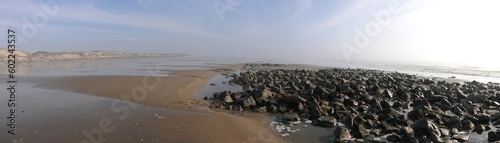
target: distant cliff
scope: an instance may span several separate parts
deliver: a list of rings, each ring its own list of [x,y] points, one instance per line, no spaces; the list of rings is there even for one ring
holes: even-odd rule
[[[167,54],[135,54],[127,52],[113,51],[100,51],[78,52],[47,52],[41,51],[33,53],[26,52],[22,51],[15,51],[16,59],[16,63],[33,63],[53,61],[70,61],[89,60],[102,59],[121,58],[125,58],[148,57],[153,57],[176,56],[186,56],[182,54],[169,53]],[[0,48],[0,63],[7,63],[7,57],[10,53],[8,52],[6,48]]]

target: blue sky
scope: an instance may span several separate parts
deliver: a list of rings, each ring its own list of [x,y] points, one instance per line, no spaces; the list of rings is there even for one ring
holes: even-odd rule
[[[460,62],[485,63],[498,60],[500,31],[498,19],[500,12],[496,7],[500,3],[493,0],[463,1],[442,0],[438,1],[424,0],[410,0],[398,1],[382,0],[378,1],[366,0],[333,0],[329,1],[309,0],[130,0],[126,1],[118,0],[0,0],[0,24],[1,28],[14,27],[18,32],[19,37],[23,37],[19,44],[19,49],[31,52],[40,51],[77,51],[100,50],[128,51],[138,53],[163,52],[172,52],[196,55],[246,57],[310,59],[334,59],[347,61],[356,60],[423,61]],[[36,32],[23,32],[28,24],[32,24]],[[376,15],[385,12],[390,14],[381,21]],[[0,43],[6,43],[5,34],[1,34]],[[227,9],[224,13],[216,10]]]

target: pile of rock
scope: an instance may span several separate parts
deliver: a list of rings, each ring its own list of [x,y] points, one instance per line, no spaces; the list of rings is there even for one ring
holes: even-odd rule
[[[383,141],[404,142],[434,141],[432,142],[461,141],[468,140],[469,134],[474,131],[480,134],[488,130],[489,141],[500,141],[500,132],[490,130],[490,125],[500,125],[500,87],[498,83],[481,83],[476,81],[461,83],[450,83],[402,73],[360,69],[337,69],[313,70],[269,70],[249,71],[233,74],[230,82],[241,85],[250,85],[250,90],[235,93],[226,91],[217,93],[205,99],[213,101],[209,108],[240,111],[245,110],[251,110],[259,112],[285,113],[283,121],[290,122],[301,120],[312,120],[315,125],[326,127],[335,127],[333,138],[337,141],[342,141],[352,138],[362,139],[377,142]]]

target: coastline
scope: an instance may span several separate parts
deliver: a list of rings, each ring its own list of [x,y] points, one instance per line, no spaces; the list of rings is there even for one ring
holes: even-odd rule
[[[266,115],[250,113],[245,113],[245,115],[235,115],[204,109],[202,108],[209,103],[196,96],[197,91],[206,85],[207,80],[225,71],[234,71],[241,69],[241,65],[230,65],[217,68],[213,70],[183,70],[171,71],[170,76],[83,76],[65,76],[36,79],[37,87],[41,88],[67,91],[96,96],[130,101],[134,103],[170,110],[180,111],[180,113],[169,113],[168,111],[163,119],[158,119],[154,116],[147,122],[142,125],[147,128],[149,133],[146,137],[157,138],[157,141],[196,142],[288,142],[273,131],[268,125],[269,119]],[[142,92],[136,92],[137,96],[128,96],[131,98],[123,98],[124,93],[131,95],[135,87],[148,87],[145,96],[139,95]],[[117,133],[112,133],[107,135],[106,141],[123,141],[123,134]],[[154,88],[151,87],[156,81],[159,84]]]

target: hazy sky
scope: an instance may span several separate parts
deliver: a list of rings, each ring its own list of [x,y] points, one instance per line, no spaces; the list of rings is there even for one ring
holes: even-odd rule
[[[424,61],[465,62],[496,64],[500,56],[500,0],[434,0],[379,1],[369,0],[206,0],[41,0],[0,0],[0,26],[4,29],[11,26],[18,31],[19,49],[31,52],[40,51],[71,51],[104,50],[126,51],[139,53],[158,52],[173,52],[200,55],[222,56],[226,55],[246,57],[280,58],[358,60]],[[0,34],[0,43],[6,45],[6,34]]]

